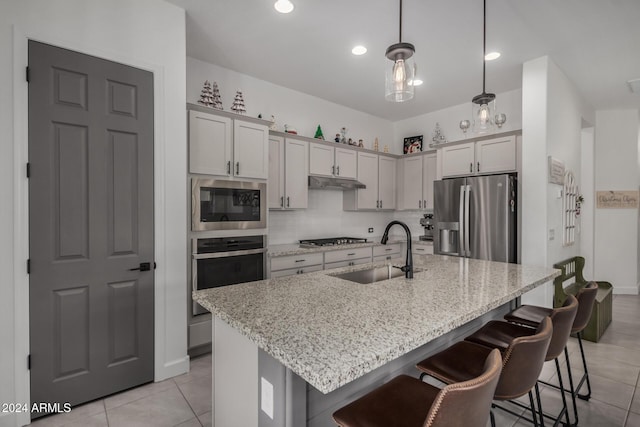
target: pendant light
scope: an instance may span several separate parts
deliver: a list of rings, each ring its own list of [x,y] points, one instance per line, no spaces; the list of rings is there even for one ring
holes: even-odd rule
[[[388,67],[386,73],[385,97],[388,101],[397,102],[403,102],[412,99],[414,95],[414,88],[413,81],[415,73],[415,65],[411,59],[416,50],[411,43],[402,43],[402,0],[399,0],[400,7],[399,22],[399,42],[388,47],[386,51],[386,57],[394,62],[391,68]]]
[[[487,133],[493,129],[493,117],[495,113],[495,94],[491,93],[486,93],[485,86],[485,80],[486,62],[485,58],[486,52],[486,0],[484,0],[483,4],[483,84],[482,93],[473,97],[472,102],[472,114],[473,132],[479,134]]]

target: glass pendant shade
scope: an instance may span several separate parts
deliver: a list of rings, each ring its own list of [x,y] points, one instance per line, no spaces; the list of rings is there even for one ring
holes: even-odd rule
[[[472,131],[477,134],[484,134],[493,131],[494,127],[495,105],[495,95],[484,93],[475,97],[472,102]]]
[[[414,50],[413,45],[406,43],[399,43],[388,47],[386,57],[394,61],[392,65],[388,67],[386,72],[385,97],[388,101],[397,102],[403,102],[413,98],[415,88],[412,83],[415,75],[415,64],[412,58]]]

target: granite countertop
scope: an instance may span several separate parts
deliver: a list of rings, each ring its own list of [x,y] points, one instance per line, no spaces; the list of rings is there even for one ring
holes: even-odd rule
[[[364,247],[380,246],[381,237],[377,237],[375,238],[367,238],[369,241],[365,243],[359,243],[345,244],[330,246],[306,247],[302,247],[297,243],[272,245],[269,244],[267,253],[269,257],[273,257],[304,254],[307,253],[318,253],[346,249],[350,249]],[[400,239],[390,237],[387,244],[403,243],[407,240],[398,240]]]
[[[234,328],[322,393],[328,393],[513,299],[559,275],[561,271],[547,268],[434,255],[414,255],[415,267],[422,269],[410,280],[401,277],[370,284],[359,284],[331,276],[338,273],[365,269],[385,263],[369,264],[208,289],[193,292],[194,300]]]

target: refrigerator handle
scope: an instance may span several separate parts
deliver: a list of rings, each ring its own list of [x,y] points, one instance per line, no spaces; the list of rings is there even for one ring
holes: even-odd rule
[[[464,252],[466,257],[471,257],[470,248],[470,205],[469,207],[471,186],[466,184],[464,205],[465,207],[465,212],[464,223],[465,221],[464,230],[464,239],[465,243]]]
[[[466,256],[466,248],[464,245],[464,237],[466,233],[465,224],[464,217],[465,219],[465,190],[466,186],[462,185],[460,188],[459,214],[459,221],[458,244],[458,252],[462,257]]]

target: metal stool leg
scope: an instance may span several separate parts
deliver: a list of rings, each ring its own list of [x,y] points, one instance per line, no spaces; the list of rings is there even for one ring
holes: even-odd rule
[[[529,394],[530,406],[534,427],[538,427],[538,425],[539,425],[537,420],[536,411],[534,403],[533,395],[532,391],[529,391],[528,396]]]
[[[563,404],[563,408],[555,422],[554,425],[555,426],[559,424],[564,411],[565,421],[566,419],[566,425],[569,426],[570,422],[568,414],[568,410],[565,393],[564,388],[560,366],[558,359],[556,357],[555,362],[558,377],[560,390]]]
[[[573,406],[575,422],[570,426],[578,426],[578,414],[576,402],[576,393],[574,387],[570,362],[568,351],[567,347],[565,345],[564,351],[566,362],[569,379],[570,391]]]
[[[536,398],[538,406],[539,411],[540,423],[542,427],[544,427],[544,414],[542,408],[540,393],[539,386],[537,382],[536,381],[535,388]]]
[[[579,398],[586,401],[590,400],[591,394],[591,389],[587,365],[584,351],[582,341],[582,332],[578,332],[577,335],[580,350],[584,369],[584,374],[577,387],[576,388],[576,393]],[[587,389],[588,390],[587,394],[579,394],[580,389],[585,381],[586,379]]]

